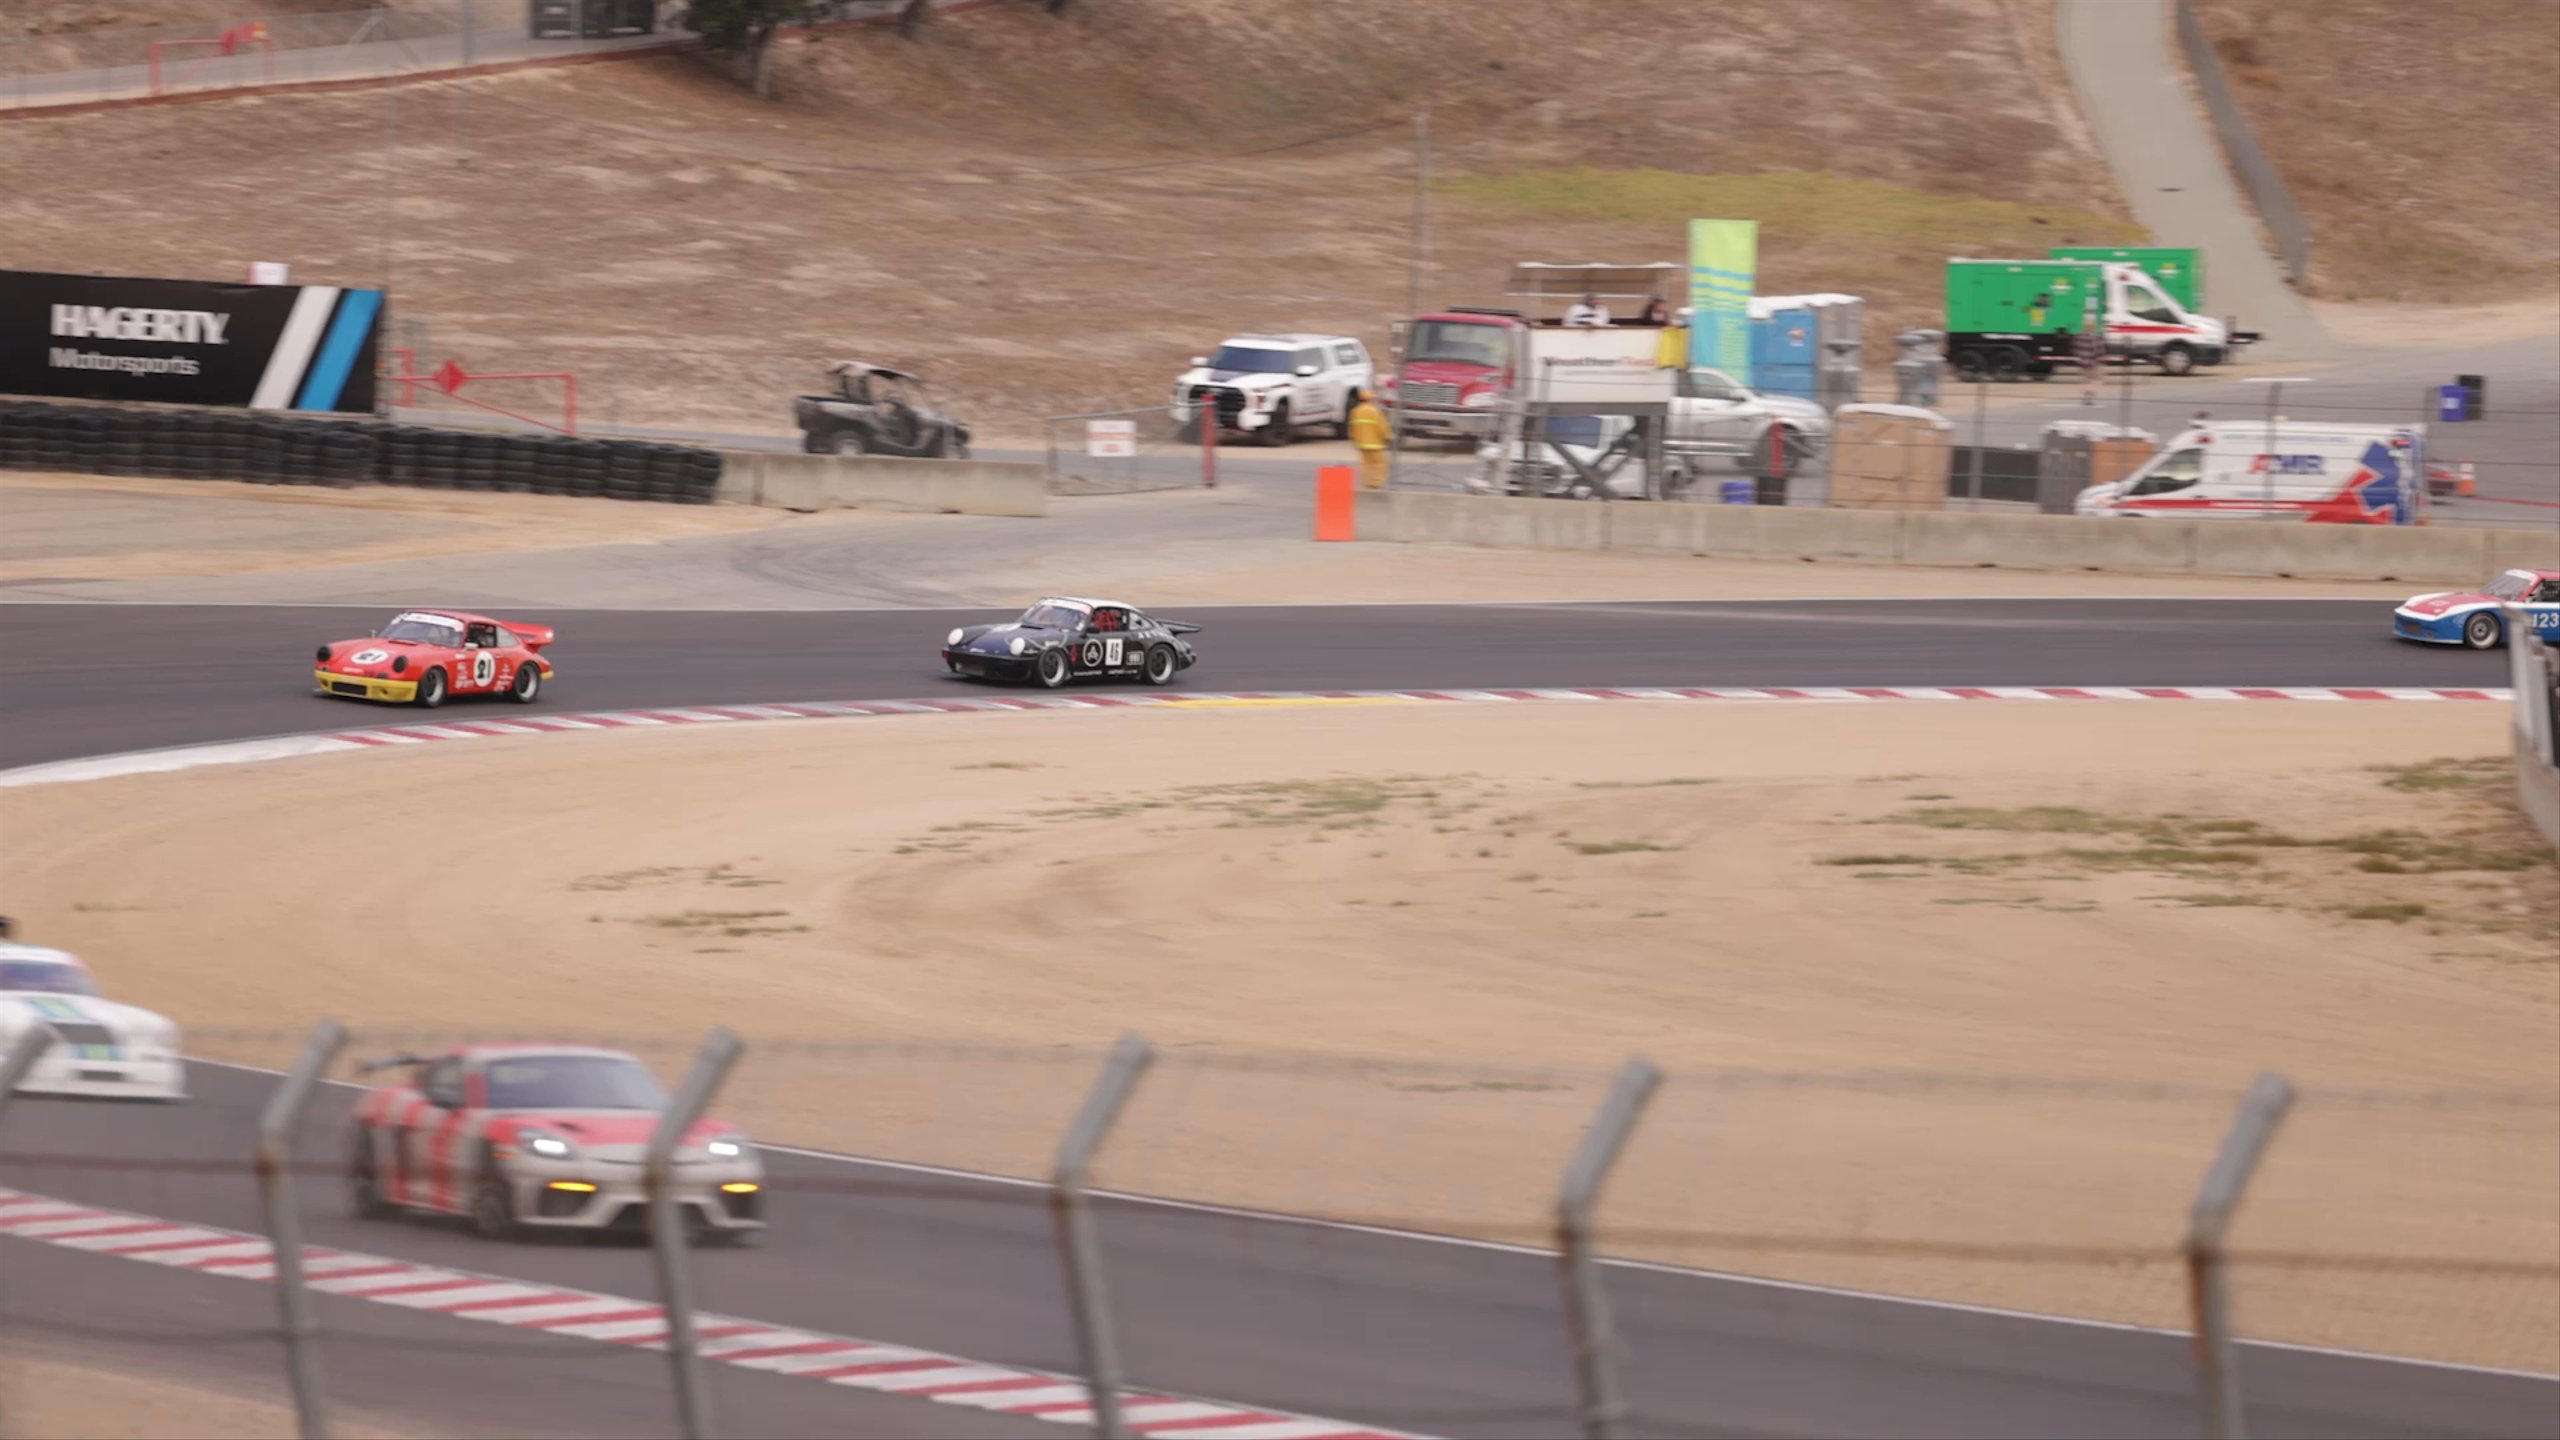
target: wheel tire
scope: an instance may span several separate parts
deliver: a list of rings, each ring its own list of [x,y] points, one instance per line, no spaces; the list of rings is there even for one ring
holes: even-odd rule
[[[838,453],[841,438],[835,432],[804,431],[802,438],[803,453],[818,454],[829,454]]]
[[[481,1164],[481,1177],[475,1186],[470,1215],[473,1229],[484,1238],[501,1241],[515,1239],[521,1228],[516,1216],[513,1200],[491,1157],[484,1152]]]
[[[2503,625],[2496,615],[2484,611],[2476,612],[2465,620],[2462,636],[2464,647],[2474,650],[2485,650],[2497,648],[2503,640]]]
[[[507,694],[507,698],[516,704],[532,704],[538,696],[542,683],[541,667],[538,663],[528,662],[520,666]]]
[[[431,667],[420,678],[414,703],[421,708],[437,708],[443,704],[448,692],[448,683],[444,671],[439,667]]]
[[[2193,353],[2183,344],[2171,344],[2162,350],[2158,362],[2162,374],[2172,376],[2183,376],[2192,372],[2195,366]]]
[[[1179,672],[1178,656],[1171,645],[1158,645],[1148,649],[1143,668],[1143,677],[1149,685],[1161,687],[1170,684]]]
[[[1065,649],[1061,647],[1043,651],[1035,667],[1036,678],[1043,687],[1053,689],[1063,687],[1072,677],[1071,666]]]
[[[380,1187],[370,1133],[360,1130],[356,1136],[350,1161],[349,1176],[350,1206],[354,1215],[361,1219],[383,1219],[397,1214],[400,1208],[385,1197]]]
[[[1980,382],[1987,377],[1988,371],[1982,352],[1971,347],[1958,352],[1954,359],[1954,370],[1958,379],[1970,383]]]
[[[2024,355],[2013,347],[2000,347],[1993,352],[1989,358],[1990,375],[1993,380],[2003,383],[2013,383],[2018,379],[2024,365]]]
[[[1279,448],[1291,444],[1295,439],[1290,407],[1285,400],[1274,406],[1266,425],[1257,433],[1257,442],[1265,448]]]

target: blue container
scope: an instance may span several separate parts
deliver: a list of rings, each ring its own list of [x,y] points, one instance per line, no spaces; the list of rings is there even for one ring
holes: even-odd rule
[[[1751,375],[1734,378],[1764,393],[1789,395],[1808,400],[1814,399],[1820,349],[1820,328],[1811,309],[1789,308],[1750,322]]]
[[[2438,420],[2446,422],[2457,422],[2470,418],[2471,410],[2470,392],[2467,387],[2459,384],[2439,386],[2439,401]]]
[[[1750,505],[1756,502],[1756,486],[1754,480],[1748,477],[1723,479],[1720,486],[1721,503],[1728,504]]]

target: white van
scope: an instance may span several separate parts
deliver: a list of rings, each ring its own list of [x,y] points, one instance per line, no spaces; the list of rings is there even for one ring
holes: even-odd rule
[[[2415,524],[2422,506],[2424,429],[2422,425],[2317,424],[2280,420],[2273,425],[2236,420],[2190,427],[2122,481],[2089,486],[2078,495],[2075,508],[2080,515],[2296,520],[2331,523]]]

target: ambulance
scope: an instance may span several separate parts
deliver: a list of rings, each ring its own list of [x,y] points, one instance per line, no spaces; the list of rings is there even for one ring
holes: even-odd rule
[[[2250,519],[2359,524],[2415,524],[2423,516],[2423,425],[2315,424],[2280,420],[2271,425],[2236,421],[2196,425],[2175,437],[2148,461],[2119,481],[2088,486],[2076,497],[2075,512],[2089,516]]]

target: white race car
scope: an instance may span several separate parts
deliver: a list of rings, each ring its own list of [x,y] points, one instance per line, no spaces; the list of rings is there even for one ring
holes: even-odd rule
[[[159,1014],[102,998],[86,966],[72,954],[57,949],[0,940],[0,1047],[11,1046],[36,1022],[50,1026],[56,1037],[17,1089],[22,1094],[184,1100],[187,1094],[177,1026]]]

